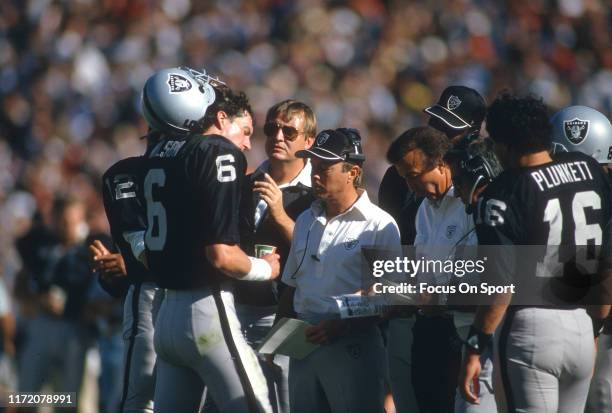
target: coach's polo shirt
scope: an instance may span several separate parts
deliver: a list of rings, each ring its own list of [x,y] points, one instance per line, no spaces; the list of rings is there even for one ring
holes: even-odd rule
[[[311,207],[300,215],[296,221],[291,249],[284,270],[282,279],[284,283],[295,288],[294,309],[298,314],[298,318],[314,323],[324,319],[338,317],[338,310],[333,296],[355,293],[362,288],[361,259],[361,248],[375,246],[380,249],[396,251],[401,254],[400,237],[398,227],[390,215],[372,203],[365,190],[350,208],[343,213],[330,219],[326,218],[322,202],[318,200],[313,203]]]
[[[454,257],[457,247],[464,245],[476,245],[476,235],[472,216],[465,213],[465,206],[459,197],[455,196],[454,189],[452,186],[440,200],[425,199],[421,204],[416,214],[416,232],[415,245],[418,255],[430,259],[450,259]],[[419,279],[430,283],[433,275],[437,284],[448,284],[451,276],[447,274],[420,274]]]

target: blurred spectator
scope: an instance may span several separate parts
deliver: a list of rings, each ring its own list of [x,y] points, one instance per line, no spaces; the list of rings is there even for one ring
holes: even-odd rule
[[[366,178],[372,200],[385,169],[384,152],[393,137],[425,121],[420,109],[431,104],[448,84],[462,84],[476,89],[489,100],[503,87],[540,94],[552,108],[578,103],[594,107],[608,116],[612,115],[612,10],[606,0],[505,1],[465,0],[453,2],[381,0],[216,1],[198,2],[191,0],[103,0],[9,0],[0,2],[0,227],[0,266],[9,291],[21,281],[15,277],[23,264],[39,278],[37,267],[44,256],[31,256],[32,261],[21,263],[14,241],[28,231],[35,217],[29,241],[42,245],[36,252],[45,255],[53,244],[40,225],[49,225],[51,209],[55,194],[76,194],[86,205],[87,221],[92,231],[107,231],[98,186],[100,175],[116,160],[144,152],[144,142],[128,138],[144,135],[146,127],[139,114],[139,95],[145,79],[157,68],[183,65],[202,67],[226,80],[233,88],[246,90],[253,103],[257,123],[262,124],[268,106],[287,97],[304,101],[315,110],[320,130],[347,124],[360,128],[369,165]],[[251,170],[264,159],[263,137],[248,155]],[[26,320],[32,305],[21,299],[17,319]]]
[[[123,309],[122,300],[111,296],[103,290],[98,282],[94,282],[90,285],[88,310],[93,316],[97,330],[97,341],[100,358],[100,375],[98,379],[98,403],[99,413],[114,413],[120,411],[120,405],[123,387],[123,364],[124,344],[122,327]],[[106,245],[112,245],[111,237],[95,236]],[[94,240],[91,236],[88,241]]]
[[[11,306],[11,301],[3,277],[0,275],[0,394],[16,391],[16,373],[14,360],[15,354],[15,318]],[[6,411],[5,407],[0,407],[0,412]]]
[[[85,206],[79,199],[59,197],[54,202],[51,215],[54,226],[50,229],[39,227],[33,229],[20,243],[23,257],[41,258],[26,266],[25,279],[20,286],[24,291],[19,297],[28,299],[28,305],[35,304],[28,311],[31,316],[26,326],[25,337],[19,363],[19,392],[40,392],[45,384],[53,384],[54,391],[79,393],[82,384],[87,350],[93,346],[95,335],[94,322],[97,316],[89,304],[89,292],[95,283],[89,269],[89,256],[86,241],[88,227],[85,221]]]

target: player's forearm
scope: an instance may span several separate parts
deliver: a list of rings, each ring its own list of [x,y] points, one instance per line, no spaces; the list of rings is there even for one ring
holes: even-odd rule
[[[512,296],[508,294],[498,294],[495,300],[495,304],[479,307],[476,313],[476,316],[473,324],[476,329],[486,334],[493,334],[502,320],[507,310]]]
[[[278,255],[276,255],[276,261],[271,263],[261,258],[256,258],[247,256],[238,245],[216,244],[206,247],[206,257],[213,267],[230,277],[247,281],[268,281],[273,279],[278,276],[279,263],[278,262]],[[271,267],[275,264],[275,268]]]
[[[282,215],[273,219],[274,222],[281,235],[286,241],[291,242],[292,240],[295,223],[287,214],[283,212]]]
[[[213,267],[230,277],[239,279],[244,277],[251,270],[251,262],[246,254],[236,245],[226,245],[217,244],[206,247],[206,257]]]

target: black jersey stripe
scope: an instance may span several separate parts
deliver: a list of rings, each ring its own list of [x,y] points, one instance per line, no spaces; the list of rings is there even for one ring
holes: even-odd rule
[[[142,283],[135,283],[133,288],[131,311],[132,309],[132,324],[130,334],[128,340],[128,347],[125,364],[122,396],[120,404],[119,412],[123,412],[125,403],[127,399],[129,387],[129,381],[136,334],[137,334],[139,321],[139,302]]]
[[[221,327],[226,345],[231,355],[244,392],[246,397],[249,410],[253,413],[259,413],[260,411],[254,391],[243,363],[240,357],[237,346],[233,338],[225,306],[221,295],[221,291],[218,285],[212,285],[212,291],[219,316]]]
[[[503,390],[505,394],[508,411],[508,413],[515,413],[516,411],[515,401],[513,397],[513,393],[508,369],[508,364],[507,349],[509,337],[516,311],[509,307],[502,328],[500,332],[499,347],[500,369],[503,386]]]

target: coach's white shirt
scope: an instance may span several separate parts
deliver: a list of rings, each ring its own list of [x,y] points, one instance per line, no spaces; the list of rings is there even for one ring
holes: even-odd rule
[[[421,204],[416,214],[416,236],[414,244],[418,255],[425,258],[445,260],[453,258],[457,247],[464,245],[477,245],[473,217],[465,212],[465,206],[461,199],[455,196],[454,187],[451,187],[441,199],[434,201],[426,198]],[[449,284],[452,275],[437,272],[424,279],[424,274],[419,275],[421,279],[431,282],[431,276],[435,277],[436,284]]]
[[[355,293],[362,289],[361,248],[372,246],[401,253],[400,235],[397,225],[390,215],[372,203],[365,190],[350,208],[340,215],[327,220],[321,200],[314,201],[310,208],[302,213],[296,221],[291,248],[281,280],[288,285],[296,288],[294,298],[294,309],[298,314],[298,318],[313,322],[339,315],[334,296]]]

